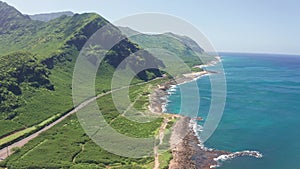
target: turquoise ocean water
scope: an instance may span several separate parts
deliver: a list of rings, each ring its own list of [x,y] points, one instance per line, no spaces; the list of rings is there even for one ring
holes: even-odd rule
[[[222,119],[217,129],[210,139],[204,143],[206,147],[230,151],[256,150],[263,154],[263,158],[258,159],[253,157],[238,157],[234,159],[223,162],[219,169],[300,169],[300,56],[252,54],[223,54],[221,58],[226,75],[227,85],[227,101]],[[198,115],[205,118],[209,109],[211,98],[211,91],[210,87],[209,76],[205,76],[197,80],[198,88],[191,89],[186,92],[199,92],[201,97],[200,102],[200,107]],[[180,89],[178,88],[168,98],[169,102],[167,106],[167,112],[180,113],[181,107]]]

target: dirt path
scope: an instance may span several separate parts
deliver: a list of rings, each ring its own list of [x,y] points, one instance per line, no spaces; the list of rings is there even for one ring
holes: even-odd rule
[[[159,139],[159,144],[157,144],[154,146],[154,152],[155,164],[153,169],[159,169],[160,164],[159,161],[159,154],[158,149],[159,145],[161,145],[163,142],[164,136],[164,132],[166,128],[169,121],[168,117],[166,117],[165,116],[164,121],[161,126],[159,130],[159,132],[156,138],[157,139]]]
[[[127,108],[121,115],[123,116],[127,115],[125,114],[130,111],[133,107],[137,101],[137,99],[138,101],[141,96],[142,95],[140,95],[138,95],[135,99]]]
[[[75,154],[72,160],[73,163],[77,162],[76,161],[77,156],[82,152],[84,151],[84,148],[85,144],[82,144],[81,147],[80,151],[77,153],[76,152],[76,156]]]
[[[31,140],[35,138],[40,134],[48,130],[65,119],[69,116],[75,113],[87,105],[93,102],[99,98],[109,94],[113,92],[117,91],[130,87],[130,86],[126,86],[116,89],[114,89],[105,93],[100,94],[85,101],[79,105],[74,109],[68,113],[58,119],[52,123],[38,131],[25,138],[10,145],[0,150],[0,161],[2,161],[7,158],[7,157],[13,153],[12,149],[16,147],[22,147],[26,144]],[[150,82],[153,81],[164,78],[165,77],[160,77],[156,78],[147,82],[144,82],[132,85],[131,86],[136,86],[142,85]]]

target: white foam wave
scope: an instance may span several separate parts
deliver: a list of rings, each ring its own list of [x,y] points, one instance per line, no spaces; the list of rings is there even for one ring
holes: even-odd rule
[[[171,95],[175,94],[175,92],[169,91],[166,92],[168,93],[166,94]]]
[[[177,88],[177,85],[173,85],[175,84],[171,85],[170,84],[170,88]]]
[[[167,112],[166,106],[167,108],[167,103],[161,105],[161,109],[163,113]]]
[[[178,89],[174,88],[171,88],[167,91],[174,92]]]
[[[203,142],[201,141],[199,133],[203,131],[203,126],[202,126],[198,124],[196,119],[191,119],[190,122],[190,128],[192,128],[194,132],[196,137],[198,138],[199,142],[198,146],[203,150],[206,151],[213,151],[213,149],[212,148],[208,148],[204,146]]]
[[[170,95],[175,94],[175,93],[177,90],[178,86],[176,85],[171,85],[169,89],[167,91],[168,95]]]
[[[214,161],[221,162],[232,159],[238,157],[244,156],[248,156],[258,158],[262,158],[263,156],[260,152],[256,151],[244,150],[246,151],[235,152],[230,154],[222,155],[218,156],[220,157],[214,158]]]
[[[167,101],[167,98],[165,97],[160,97],[160,100]]]
[[[210,168],[216,168],[220,167],[220,165],[211,165]]]
[[[219,157],[213,159],[219,164],[213,165],[211,165],[210,168],[216,168],[220,167],[220,162],[224,162],[224,161],[233,159],[233,158],[245,156],[249,156],[257,158],[262,158],[263,156],[260,152],[256,151],[245,150],[245,151],[236,152],[229,154],[220,155]]]
[[[219,164],[215,165],[211,165],[210,168],[215,168],[220,167],[219,163],[228,160],[238,157],[247,156],[258,158],[262,158],[263,156],[263,154],[258,151],[257,151],[243,150],[245,151],[240,151],[228,154],[221,155],[218,157],[213,159]],[[199,142],[198,146],[205,151],[214,151],[214,149],[205,147],[202,141],[201,141],[199,133],[203,131],[203,126],[202,126],[198,124],[196,119],[191,119],[190,122],[190,128],[192,128],[196,136],[199,140]]]
[[[218,63],[222,60],[219,59],[218,60],[209,62],[209,63],[197,66],[197,67],[202,68],[204,68],[216,65]]]
[[[204,74],[193,79],[193,81],[196,81],[201,78],[205,76],[209,76],[211,74],[209,73],[205,74]]]

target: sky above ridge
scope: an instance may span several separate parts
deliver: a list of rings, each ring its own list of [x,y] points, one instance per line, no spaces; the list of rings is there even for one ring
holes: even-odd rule
[[[63,11],[72,11],[76,13],[91,12],[96,12],[112,22],[124,17],[135,14],[149,12],[155,12],[173,15],[183,19],[197,27],[212,43],[215,47],[217,51],[234,52],[248,52],[271,53],[277,53],[300,54],[300,1],[296,0],[202,0],[189,0],[185,1],[181,0],[125,0],[89,0],[83,1],[75,0],[71,1],[67,0],[3,0],[25,14],[32,14]]]

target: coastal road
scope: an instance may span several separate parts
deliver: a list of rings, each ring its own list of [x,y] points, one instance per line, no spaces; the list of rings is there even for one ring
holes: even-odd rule
[[[21,147],[23,146],[31,140],[35,138],[40,134],[48,130],[65,119],[69,116],[75,113],[87,105],[99,98],[109,94],[113,92],[117,91],[130,87],[130,86],[126,86],[116,89],[114,89],[105,93],[100,94],[85,101],[79,105],[71,111],[66,114],[47,126],[36,132],[23,139],[12,144],[0,150],[0,161],[2,161],[8,157],[12,152],[12,149],[16,147]],[[164,75],[163,77],[159,77],[154,79],[147,82],[143,82],[132,85],[131,86],[135,86],[142,85],[150,82],[156,80],[164,78]]]
[[[6,158],[12,153],[12,149],[15,147],[21,147],[23,146],[31,140],[35,138],[41,133],[51,128],[65,119],[69,116],[75,113],[90,103],[103,96],[109,94],[114,91],[120,90],[123,88],[119,88],[121,89],[118,89],[101,94],[86,101],[82,103],[74,109],[50,124],[38,131],[23,139],[12,144],[7,147],[0,150],[0,161],[5,159]]]

